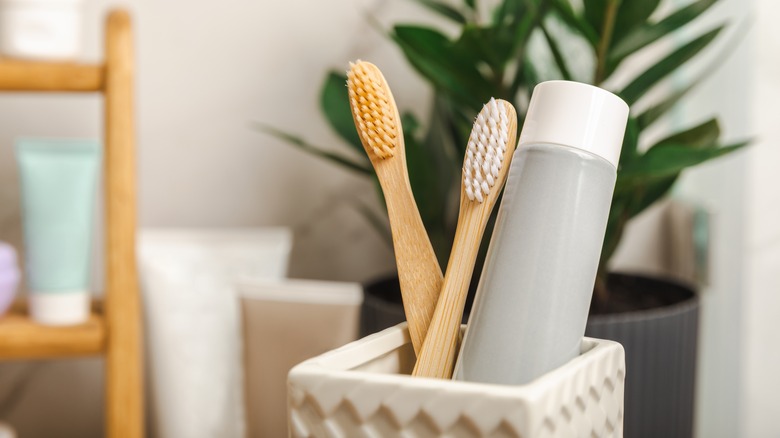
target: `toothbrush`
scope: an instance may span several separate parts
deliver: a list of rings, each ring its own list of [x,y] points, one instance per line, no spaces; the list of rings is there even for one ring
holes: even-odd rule
[[[476,119],[469,140],[464,160],[458,224],[441,294],[425,340],[412,374],[423,377],[451,378],[457,353],[461,321],[468,289],[481,240],[489,217],[504,183],[515,146],[517,125],[517,118],[515,108],[507,101],[491,99],[483,108]]]
[[[408,327],[415,353],[419,353],[434,311],[443,280],[441,270],[422,221],[410,187],[406,162],[403,134],[399,114],[389,87],[380,70],[374,64],[358,61],[351,65],[346,77],[353,119],[363,146],[374,168],[382,189],[387,207],[404,309],[408,322]]]

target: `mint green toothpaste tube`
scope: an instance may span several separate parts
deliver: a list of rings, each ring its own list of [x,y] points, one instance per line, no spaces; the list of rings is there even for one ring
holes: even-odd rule
[[[50,325],[70,325],[85,322],[89,316],[90,296],[89,287],[94,210],[100,154],[98,142],[90,140],[66,140],[22,138],[17,141],[16,148],[21,178],[22,203],[25,246],[25,267],[31,317],[38,323]]]

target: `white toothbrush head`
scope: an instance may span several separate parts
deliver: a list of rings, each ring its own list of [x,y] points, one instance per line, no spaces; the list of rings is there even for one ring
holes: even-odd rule
[[[360,137],[367,152],[378,158],[385,159],[395,156],[398,139],[401,135],[396,106],[388,85],[380,70],[373,64],[359,60],[354,63],[350,63],[350,69],[347,73],[347,82],[350,104],[354,120]]]
[[[507,106],[512,107],[508,103],[491,98],[489,102],[483,106],[473,125],[467,148],[463,166],[463,183],[466,196],[472,201],[483,202],[499,180],[502,168],[506,165],[505,161],[507,149],[510,145],[510,124]],[[500,190],[500,186],[495,190]]]

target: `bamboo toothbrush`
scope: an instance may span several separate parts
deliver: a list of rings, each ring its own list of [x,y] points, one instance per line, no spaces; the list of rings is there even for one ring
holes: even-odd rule
[[[389,87],[380,70],[374,64],[358,61],[350,66],[347,83],[352,114],[361,141],[374,168],[383,191],[391,227],[396,261],[404,308],[415,353],[419,353],[426,335],[443,281],[442,272],[421,219],[409,182],[402,129],[399,114]]]
[[[483,108],[476,119],[469,140],[464,160],[459,215],[456,233],[440,297],[424,343],[412,375],[426,377],[451,378],[458,348],[461,321],[468,289],[481,240],[488,220],[505,180],[516,141],[517,118],[515,108],[507,101],[491,99]]]

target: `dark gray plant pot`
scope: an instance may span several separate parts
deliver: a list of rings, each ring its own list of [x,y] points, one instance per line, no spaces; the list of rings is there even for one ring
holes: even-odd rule
[[[386,277],[369,283],[364,286],[364,299],[361,309],[359,334],[361,338],[393,326],[406,320],[401,299],[399,282],[397,277]],[[468,294],[462,323],[466,323],[470,311],[477,285],[477,281],[473,279]]]
[[[611,274],[609,287],[616,287],[618,305],[648,307],[644,310],[590,316],[586,330],[587,336],[620,342],[626,350],[626,379],[624,433],[625,438],[687,438],[692,437],[694,394],[699,308],[699,299],[691,288],[668,281],[633,275]],[[396,278],[387,278],[366,286],[364,302],[361,311],[361,337],[376,332],[405,320]]]
[[[679,438],[693,436],[694,390],[700,301],[697,295],[689,288],[650,278],[634,277],[647,287],[649,283],[666,283],[657,287],[676,288],[687,291],[687,299],[658,308],[615,314],[591,315],[586,330],[586,336],[617,341],[624,346],[626,354],[626,374],[624,434],[626,438],[650,437]]]
[[[395,325],[406,320],[401,299],[399,282],[397,277],[386,277],[369,283],[364,286],[364,300],[361,306],[359,333],[360,338],[367,336]]]

